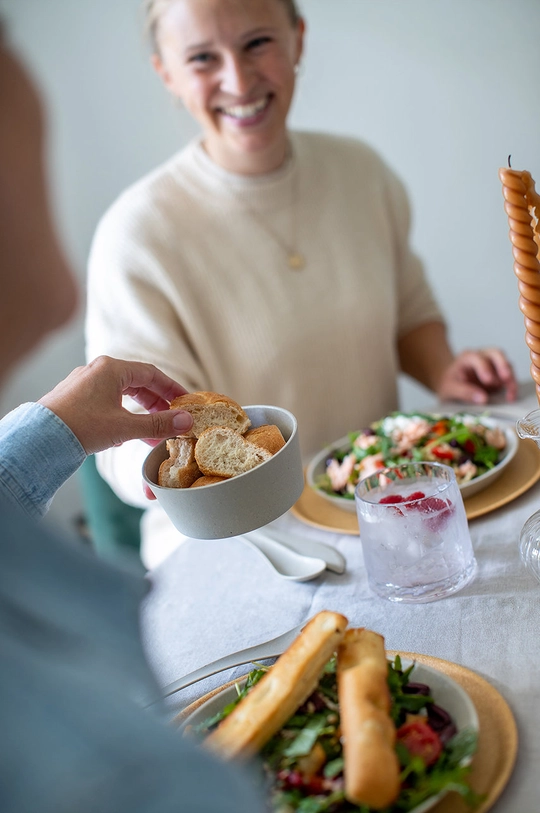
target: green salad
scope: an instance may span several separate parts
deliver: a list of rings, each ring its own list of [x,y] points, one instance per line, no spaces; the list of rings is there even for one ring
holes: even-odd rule
[[[479,417],[462,413],[450,416],[395,412],[364,429],[349,433],[349,444],[330,453],[325,462],[325,471],[315,482],[316,487],[331,495],[353,500],[355,487],[360,480],[383,468],[399,465],[403,463],[424,461],[442,463],[449,466],[454,470],[458,484],[462,485],[478,477],[496,466],[506,453],[507,441],[504,431]]]
[[[340,739],[340,720],[336,676],[336,661],[333,657],[326,666],[315,691],[262,750],[261,759],[265,780],[268,784],[272,810],[278,813],[354,813],[371,813],[368,807],[355,805],[345,800],[343,770],[344,764]],[[397,731],[395,748],[401,767],[401,791],[397,801],[384,813],[404,813],[412,810],[427,799],[447,790],[457,791],[472,808],[482,800],[468,785],[470,769],[468,764],[477,747],[477,732],[469,728],[457,732],[454,722],[446,711],[435,704],[428,685],[411,682],[414,664],[404,670],[400,657],[388,662],[388,684],[392,700],[391,715]],[[264,675],[269,668],[261,667],[250,672],[243,688],[236,686],[238,696],[220,712],[197,726],[196,733],[202,737],[217,726]]]

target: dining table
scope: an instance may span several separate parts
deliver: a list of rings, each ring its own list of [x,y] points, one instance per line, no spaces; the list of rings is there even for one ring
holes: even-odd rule
[[[229,653],[269,640],[324,610],[338,611],[348,618],[350,626],[366,627],[383,635],[387,650],[427,656],[436,664],[448,665],[475,689],[474,701],[480,712],[480,739],[494,791],[483,807],[497,813],[534,813],[540,810],[540,583],[522,561],[519,548],[520,532],[526,520],[540,508],[540,453],[532,440],[520,440],[520,444],[533,444],[538,475],[532,476],[522,492],[468,521],[478,567],[475,579],[462,590],[441,600],[416,604],[391,602],[375,595],[368,586],[359,534],[321,527],[304,521],[292,510],[271,524],[283,535],[289,534],[335,547],[347,561],[343,574],[327,570],[311,581],[299,582],[284,579],[254,550],[235,537],[209,540],[187,538],[172,554],[147,576],[150,588],[141,610],[141,627],[146,654],[161,687]],[[187,687],[163,700],[166,715],[172,718],[218,687],[249,672],[250,664],[221,672]],[[533,389],[524,387],[517,402],[490,406],[492,416],[509,425],[539,406]],[[460,800],[445,798],[434,811],[466,811]]]

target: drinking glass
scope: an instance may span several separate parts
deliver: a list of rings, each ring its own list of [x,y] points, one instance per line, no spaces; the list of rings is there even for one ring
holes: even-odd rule
[[[427,602],[445,597],[460,590],[474,579],[477,567],[471,542],[463,500],[452,468],[442,464],[427,462],[405,464],[381,470],[365,478],[356,487],[355,498],[366,570],[370,587],[377,595],[394,602]]]

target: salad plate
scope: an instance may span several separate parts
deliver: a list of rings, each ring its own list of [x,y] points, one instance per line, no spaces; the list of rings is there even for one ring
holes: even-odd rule
[[[413,414],[404,415],[396,413],[396,417],[391,416],[372,425],[377,433],[369,436],[367,431],[351,433],[329,444],[312,458],[306,469],[306,484],[322,498],[337,508],[355,514],[354,490],[358,481],[378,468],[395,465],[399,461],[426,459],[452,465],[456,473],[460,490],[464,500],[490,486],[505,470],[517,453],[519,441],[514,428],[488,417],[461,414],[452,416]],[[374,438],[373,450],[380,454],[380,462],[373,464],[375,468],[365,468],[365,464],[372,455],[361,449],[354,454],[361,459],[351,473],[345,486],[339,491],[333,490],[327,471],[329,462],[336,470],[347,455],[353,453],[353,443],[363,445],[363,437],[368,444]],[[421,421],[430,426],[430,432],[409,445],[403,456],[395,455],[392,440],[392,433],[402,431],[396,425],[401,418],[408,420],[418,419],[417,424]],[[473,443],[477,435],[473,432],[468,438],[466,426],[467,421],[472,425],[479,424],[504,438],[504,448],[500,452],[482,441],[482,446],[478,451],[478,458],[474,458]],[[465,444],[470,444],[470,457],[477,460],[489,459],[489,468],[479,463],[478,474],[461,482],[457,471],[461,453],[466,454]],[[449,425],[444,427],[447,431],[438,440],[432,429],[444,421]],[[453,454],[457,460],[450,459]]]
[[[483,516],[506,505],[528,491],[540,478],[540,450],[534,443],[523,440],[519,440],[516,454],[493,484],[477,493],[466,497],[464,501],[467,519],[472,520]],[[359,527],[356,513],[345,510],[322,497],[320,491],[312,488],[306,484],[301,496],[291,510],[291,514],[301,522],[315,528],[328,532],[355,536],[359,536]]]
[[[478,747],[472,759],[470,781],[473,790],[484,797],[474,813],[486,813],[501,794],[513,770],[517,752],[517,728],[511,711],[503,697],[491,684],[475,672],[452,662],[416,653],[387,651],[388,658],[392,659],[399,653],[404,667],[414,662],[413,680],[429,684],[436,703],[447,710],[454,719],[458,731],[468,727],[479,732]],[[244,682],[240,680],[232,681],[200,698],[185,709],[178,715],[175,722],[186,730],[199,725],[225,707],[237,694],[236,686]],[[414,808],[414,813],[464,813],[469,809],[456,793],[436,795]]]

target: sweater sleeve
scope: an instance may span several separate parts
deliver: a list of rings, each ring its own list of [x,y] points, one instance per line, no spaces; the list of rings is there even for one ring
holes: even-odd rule
[[[86,322],[86,352],[88,361],[102,354],[124,359],[151,362],[188,389],[207,389],[205,377],[198,359],[190,346],[190,340],[180,314],[172,307],[171,274],[172,256],[171,241],[164,232],[163,222],[167,219],[144,186],[125,192],[102,219],[95,234],[89,259]],[[95,457],[99,472],[123,501],[141,508],[149,507],[142,489],[141,467],[150,447],[141,441],[133,441],[100,453]],[[124,398],[124,406],[134,412],[143,410],[131,398]]]
[[[0,493],[5,499],[23,509],[28,515],[37,518],[45,514],[55,493],[66,480],[79,468],[86,456],[84,449],[66,424],[47,408],[37,403],[26,403],[11,412],[0,421]]]
[[[429,322],[444,322],[444,318],[428,281],[421,261],[412,248],[410,242],[411,213],[408,197],[403,183],[389,168],[385,166],[388,207],[394,239],[394,249],[396,260],[396,279],[398,303],[398,337],[404,336],[416,327]]]

